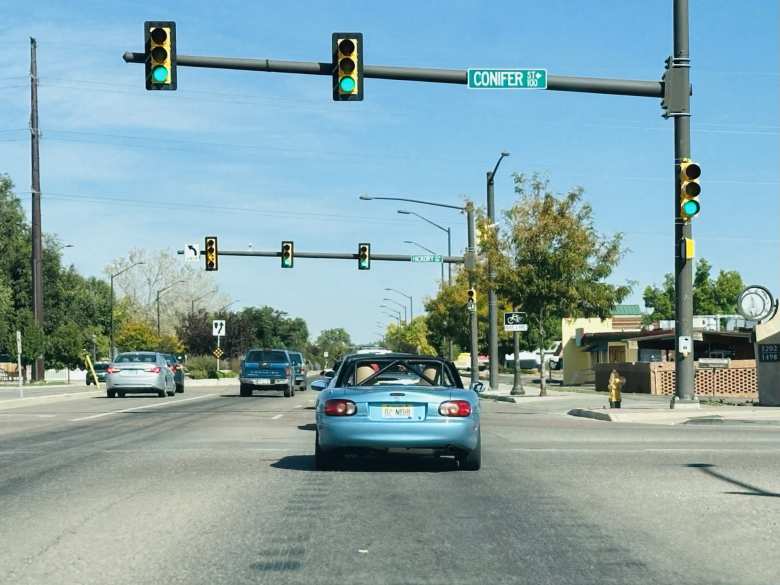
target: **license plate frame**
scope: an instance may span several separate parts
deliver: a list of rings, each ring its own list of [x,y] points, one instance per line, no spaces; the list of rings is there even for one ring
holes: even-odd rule
[[[413,410],[413,406],[409,404],[381,404],[381,418],[386,419],[407,420],[412,418],[414,413]]]
[[[271,384],[271,380],[267,378],[261,378],[257,380],[257,383],[260,385],[269,385]]]

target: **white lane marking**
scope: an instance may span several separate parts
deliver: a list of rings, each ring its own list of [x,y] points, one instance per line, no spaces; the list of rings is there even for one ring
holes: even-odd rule
[[[200,396],[178,400],[162,402],[124,409],[96,414],[71,420],[70,422],[78,422],[87,420],[91,420],[111,415],[135,411],[137,410],[151,408],[174,405],[184,402],[216,396],[218,394],[208,394]]]
[[[0,413],[3,418],[14,417],[24,417],[45,418],[49,418],[56,417],[56,414],[37,414],[15,413]]]
[[[301,404],[298,405],[296,405],[295,408],[302,408],[305,406]]]
[[[274,416],[273,415],[272,420],[277,420],[283,417],[283,414],[278,414]]]

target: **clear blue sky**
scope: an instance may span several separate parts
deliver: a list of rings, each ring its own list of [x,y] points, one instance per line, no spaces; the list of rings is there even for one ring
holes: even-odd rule
[[[582,184],[603,233],[624,232],[629,252],[612,279],[638,281],[632,300],[639,302],[644,285],[660,281],[673,267],[672,122],[661,118],[660,100],[554,92],[474,92],[462,87],[367,79],[363,103],[332,103],[329,78],[180,68],[178,92],[146,92],[142,66],[125,64],[120,57],[125,50],[142,50],[142,22],[147,19],[175,19],[180,54],[329,61],[331,31],[363,31],[367,64],[465,68],[469,66],[546,67],[550,74],[659,79],[672,48],[671,1],[434,2],[169,2],[159,12],[143,1],[40,1],[6,4],[0,11],[0,170],[10,173],[29,213],[29,48],[29,35],[39,41],[41,153],[44,229],[75,245],[64,256],[86,275],[101,275],[104,265],[135,247],[176,249],[211,234],[219,235],[221,248],[277,249],[282,239],[293,239],[298,250],[354,251],[359,241],[371,241],[374,252],[414,253],[402,240],[416,240],[430,248],[445,251],[445,235],[414,218],[396,215],[396,204],[358,201],[358,193],[401,193],[452,204],[468,195],[484,206],[485,175],[502,149],[512,152],[496,179],[497,207],[507,207],[512,199],[511,171],[546,173],[558,192]],[[693,154],[703,167],[702,213],[694,223],[699,256],[780,293],[779,109],[778,3],[767,0],[691,0]],[[378,310],[386,285],[409,291],[419,312],[424,297],[435,291],[439,266],[374,263],[370,272],[358,272],[353,262],[298,260],[294,270],[280,270],[277,259],[222,259],[217,279],[221,288],[241,305],[270,305],[307,319],[314,334],[325,328],[344,326],[358,342],[373,339]],[[415,209],[452,228],[456,253],[465,241],[464,219],[457,213],[429,208]]]

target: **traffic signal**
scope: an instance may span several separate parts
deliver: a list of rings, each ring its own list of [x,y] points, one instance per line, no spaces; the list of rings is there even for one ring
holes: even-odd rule
[[[679,167],[680,193],[680,215],[683,221],[688,221],[698,215],[700,211],[700,204],[698,200],[701,191],[701,187],[698,180],[701,174],[701,169],[698,164],[688,159],[683,159],[680,163]]]
[[[363,101],[363,33],[332,33],[332,61],[333,101]]]
[[[146,21],[145,26],[145,52],[146,90],[176,90],[177,86],[176,61],[176,38],[175,21]]]
[[[218,271],[218,241],[216,236],[207,236],[205,239],[204,251],[205,249],[205,271]]]
[[[291,241],[282,241],[281,248],[281,268],[293,268],[294,262],[294,243]]]
[[[358,270],[369,270],[371,261],[370,243],[360,243],[358,247]]]
[[[476,310],[476,304],[477,300],[476,293],[476,289],[470,288],[467,292],[467,307],[470,312]]]

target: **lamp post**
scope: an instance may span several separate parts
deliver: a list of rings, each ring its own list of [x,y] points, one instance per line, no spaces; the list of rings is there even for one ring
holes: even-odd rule
[[[423,216],[415,212],[406,210],[398,210],[397,213],[407,215],[413,215],[443,231],[447,234],[447,255],[452,256],[451,245],[451,228],[442,226]],[[448,284],[452,285],[452,265],[448,263]],[[442,265],[442,272],[443,270],[443,263]]]
[[[156,294],[156,302],[157,324],[157,337],[159,338],[161,333],[160,316],[160,297],[162,293],[167,291],[175,286],[184,282],[184,280],[179,280],[163,288],[158,290]]]
[[[382,299],[384,301],[391,302],[402,308],[403,308],[404,316],[404,323],[408,323],[407,309],[406,305],[388,297],[386,297]]]
[[[476,264],[475,229],[474,220],[474,203],[468,200],[465,206],[459,206],[403,197],[359,195],[360,200],[381,200],[400,201],[453,209],[466,214],[467,220],[467,246],[466,255],[468,259],[466,263],[467,268],[473,269]],[[471,383],[473,384],[479,381],[478,366],[478,326],[477,311],[475,310],[470,313],[470,357]],[[469,286],[474,286],[473,281]]]
[[[114,349],[114,333],[113,318],[114,296],[114,279],[125,272],[136,266],[146,264],[142,261],[138,261],[118,272],[110,275],[110,296],[109,309],[110,313],[109,320],[109,335],[110,339],[109,355],[111,362],[115,356]]]
[[[489,345],[489,380],[491,389],[498,389],[498,343],[497,320],[497,302],[495,290],[495,269],[489,261],[488,263],[488,316],[489,326],[488,331]],[[511,154],[507,152],[502,152],[492,171],[487,171],[487,214],[490,225],[495,227],[494,179],[499,166],[504,158]]]
[[[216,293],[218,289],[214,288],[213,290],[205,294],[191,300],[191,315],[194,314],[194,308],[195,302],[199,301],[203,299],[212,294]]]
[[[401,312],[386,305],[380,305],[380,308],[386,309],[385,314],[394,318],[398,320],[398,325],[400,326],[402,321],[401,320]]]
[[[405,297],[409,300],[409,315],[412,321],[414,319],[413,310],[413,297],[397,289],[386,287],[384,291],[394,292],[401,295]]]

